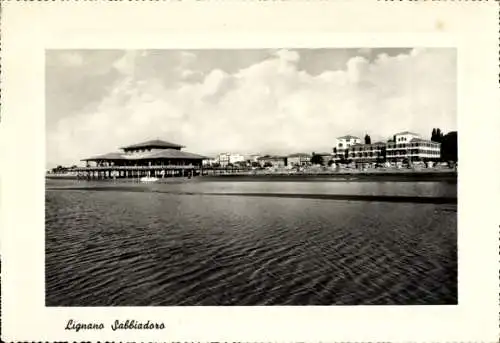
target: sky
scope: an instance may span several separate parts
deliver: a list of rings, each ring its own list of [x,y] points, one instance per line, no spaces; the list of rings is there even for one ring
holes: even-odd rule
[[[119,147],[152,139],[160,139],[184,145],[186,151],[212,156],[222,152],[249,154],[289,154],[299,152],[330,152],[338,136],[349,134],[361,137],[368,133],[373,141],[386,140],[395,133],[408,130],[429,138],[433,128],[438,127],[445,132],[457,130],[456,109],[456,50],[449,48],[334,48],[328,49],[186,50],[47,50],[46,55],[46,112],[47,166],[81,164],[80,159],[119,150]]]

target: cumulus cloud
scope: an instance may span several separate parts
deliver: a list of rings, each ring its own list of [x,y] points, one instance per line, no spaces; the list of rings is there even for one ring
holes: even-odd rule
[[[299,66],[302,54],[307,54],[307,50],[278,50],[267,58],[233,72],[227,72],[214,61],[212,71],[205,73],[196,72],[196,62],[200,57],[191,52],[182,54],[177,64],[171,66],[173,73],[140,74],[138,67],[145,56],[139,52],[127,52],[112,64],[121,74],[110,91],[97,106],[63,118],[48,134],[48,161],[54,163],[72,163],[76,160],[92,155],[112,151],[123,145],[156,138],[174,141],[186,145],[188,151],[207,154],[228,151],[247,153],[288,153],[300,151],[330,151],[337,136],[349,133],[357,135],[371,134],[373,139],[385,139],[395,132],[408,129],[428,136],[433,127],[440,127],[444,130],[456,129],[455,52],[450,49],[415,49],[408,53],[394,56],[382,55],[370,60],[360,54],[349,59],[343,68],[312,74]],[[196,79],[188,79],[194,73],[198,74]],[[172,79],[165,83],[166,76]],[[165,56],[172,52],[164,51]]]

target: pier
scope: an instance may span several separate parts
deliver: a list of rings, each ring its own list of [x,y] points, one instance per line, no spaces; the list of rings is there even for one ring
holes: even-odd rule
[[[211,176],[222,175],[231,175],[244,173],[248,173],[252,169],[239,167],[206,167],[191,165],[162,165],[140,166],[113,166],[89,166],[72,169],[72,172],[76,173],[76,179],[93,180],[120,179],[131,179],[145,177],[154,177],[158,178],[179,177]]]

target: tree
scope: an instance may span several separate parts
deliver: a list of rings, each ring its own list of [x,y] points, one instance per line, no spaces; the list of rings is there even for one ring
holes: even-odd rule
[[[438,127],[436,130],[436,138],[438,142],[441,142],[443,135],[440,129]]]
[[[333,160],[329,160],[328,162],[328,166],[331,167],[334,163],[334,161]]]
[[[451,161],[455,162],[458,161],[458,136],[457,131],[452,131],[443,136],[441,142],[441,161]]]
[[[320,155],[313,153],[312,155],[311,162],[312,164],[317,165],[323,165],[323,157]]]
[[[443,134],[439,128],[434,128],[431,135],[431,141],[437,142],[441,143],[443,139],[444,135]]]
[[[364,138],[365,144],[371,144],[371,138],[367,133]]]

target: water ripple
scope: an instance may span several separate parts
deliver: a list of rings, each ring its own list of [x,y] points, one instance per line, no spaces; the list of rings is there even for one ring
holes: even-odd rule
[[[324,194],[291,196],[284,194],[265,196],[254,190],[250,196],[234,191],[230,196],[202,196],[176,190],[147,192],[109,191],[68,190],[47,190],[46,202],[46,306],[263,305],[329,305],[388,304],[457,304],[456,205],[452,202],[426,201],[419,203],[376,201],[347,201]]]

